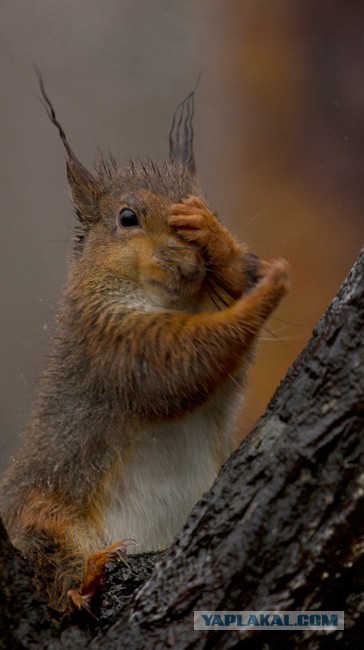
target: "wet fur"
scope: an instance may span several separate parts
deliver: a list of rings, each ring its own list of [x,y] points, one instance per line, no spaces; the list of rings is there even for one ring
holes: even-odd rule
[[[102,159],[92,175],[77,159],[63,136],[68,155],[67,171],[78,222],[67,284],[60,308],[57,333],[47,370],[42,378],[38,402],[24,436],[23,446],[10,467],[1,488],[1,512],[13,542],[38,569],[40,580],[54,608],[65,609],[68,589],[79,589],[87,556],[102,547],[125,537],[137,539],[139,551],[154,550],[170,545],[195,502],[209,488],[220,467],[232,450],[235,417],[242,401],[245,371],[261,326],[287,290],[287,268],[283,262],[265,266],[232,238],[206,206],[189,155],[158,167],[150,161],[143,164],[130,162],[119,170],[113,160]],[[117,225],[119,210],[126,204],[137,211],[142,225],[141,231],[125,232]],[[51,120],[60,128],[53,111]]]

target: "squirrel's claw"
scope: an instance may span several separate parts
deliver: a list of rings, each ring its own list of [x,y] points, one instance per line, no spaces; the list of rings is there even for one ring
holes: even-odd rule
[[[85,610],[89,615],[98,620],[98,618],[91,608],[91,602],[94,596],[90,596],[90,594],[81,595],[81,591],[70,589],[67,593],[69,604],[69,609],[72,611],[78,611]]]
[[[124,562],[128,546],[137,544],[136,540],[127,539],[108,546],[98,551],[87,558],[84,577],[81,586],[79,590],[72,589],[67,592],[67,594],[71,611],[84,609],[92,616],[96,618],[91,605],[104,589],[105,583],[105,566],[118,558],[122,558]]]

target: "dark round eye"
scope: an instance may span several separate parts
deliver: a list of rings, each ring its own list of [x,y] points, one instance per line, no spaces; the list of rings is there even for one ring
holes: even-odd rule
[[[119,225],[122,227],[132,227],[139,226],[139,224],[137,216],[134,211],[129,208],[124,208],[120,211],[119,216]]]

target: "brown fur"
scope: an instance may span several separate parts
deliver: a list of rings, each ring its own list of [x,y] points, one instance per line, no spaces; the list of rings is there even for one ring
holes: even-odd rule
[[[124,494],[127,469],[140,460],[150,430],[162,446],[169,429],[194,438],[195,432],[186,433],[187,422],[195,413],[210,414],[214,423],[225,422],[226,403],[233,413],[245,380],[245,369],[259,331],[288,288],[288,265],[282,260],[264,263],[248,252],[245,246],[237,243],[206,205],[194,173],[176,159],[159,168],[152,163],[130,163],[118,170],[114,162],[102,160],[94,175],[81,166],[68,146],[68,177],[80,225],[76,232],[74,254],[59,317],[58,331],[48,369],[43,378],[37,405],[26,432],[23,446],[9,470],[2,485],[1,511],[14,544],[37,566],[41,581],[48,593],[53,607],[65,609],[70,589],[73,602],[83,603],[102,566],[111,555],[97,554],[87,567],[81,594],[77,597],[86,559],[109,542],[104,531],[110,507],[120,508],[115,489]],[[211,467],[220,466],[232,447],[223,424],[216,424],[218,432],[211,437]],[[117,224],[121,208],[129,207],[137,213],[140,228],[124,228]],[[172,482],[162,489],[173,490]],[[194,476],[183,480],[194,482]]]

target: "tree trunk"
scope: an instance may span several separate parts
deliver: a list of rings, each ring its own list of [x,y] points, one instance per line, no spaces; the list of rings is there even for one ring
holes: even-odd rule
[[[1,583],[4,635],[2,648],[87,648],[109,650],[151,648],[273,648],[359,648],[364,626],[363,569],[363,498],[364,346],[362,330],[364,319],[364,248],[349,276],[316,328],[309,344],[296,361],[279,387],[265,414],[225,465],[209,493],[196,505],[175,544],[165,555],[151,577],[126,605],[120,606],[119,596],[129,590],[129,594],[146,579],[155,560],[153,556],[137,557],[110,569],[108,589],[104,596],[101,620],[94,623],[56,619],[35,594],[29,569],[5,539],[1,543]],[[304,631],[193,631],[193,610],[345,610],[345,630],[332,632]]]

